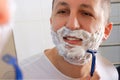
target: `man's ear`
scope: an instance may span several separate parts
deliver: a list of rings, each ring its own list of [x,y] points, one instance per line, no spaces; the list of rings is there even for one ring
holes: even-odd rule
[[[113,25],[114,24],[110,23],[105,26],[105,30],[103,40],[106,40],[109,36],[112,29]]]

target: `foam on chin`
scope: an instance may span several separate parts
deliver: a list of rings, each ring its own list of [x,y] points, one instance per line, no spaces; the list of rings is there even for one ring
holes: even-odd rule
[[[82,30],[76,30],[72,31],[65,27],[63,27],[56,32],[55,33],[52,28],[52,32],[52,36],[54,44],[55,44],[57,49],[58,49],[59,55],[63,56],[64,59],[68,62],[75,65],[82,65],[89,61],[90,59],[90,54],[85,52],[87,51],[87,50],[91,48],[93,49],[97,49],[98,46],[95,46],[97,45],[95,44],[99,45],[99,43],[97,44],[96,41],[96,39],[97,41],[99,37],[102,37],[98,35],[100,34],[92,34],[86,31]],[[64,41],[63,38],[65,36],[75,36],[75,37],[83,39],[82,43],[83,44],[79,46],[70,44]]]

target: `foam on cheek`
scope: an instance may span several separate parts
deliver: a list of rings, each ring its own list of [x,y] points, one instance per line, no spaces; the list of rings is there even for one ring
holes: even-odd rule
[[[105,27],[101,26],[100,27],[99,31],[98,31],[93,34],[92,35],[90,41],[91,43],[92,41],[92,45],[90,47],[91,49],[96,50],[98,49],[100,44],[101,44],[104,34],[104,28]]]

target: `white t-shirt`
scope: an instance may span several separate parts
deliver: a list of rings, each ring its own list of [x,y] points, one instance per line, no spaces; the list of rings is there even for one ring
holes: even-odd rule
[[[77,79],[71,78],[63,74],[55,67],[54,66],[49,60],[44,53],[41,53],[36,55],[32,57],[31,57],[28,59],[23,61],[20,65],[22,72],[23,72],[23,76],[24,80],[27,80],[25,79],[30,80],[28,79],[33,80],[79,80],[81,79]],[[116,68],[110,63],[99,55],[97,55],[96,66],[97,71],[98,69],[98,74],[100,74],[101,79],[99,80],[118,80],[118,74]]]

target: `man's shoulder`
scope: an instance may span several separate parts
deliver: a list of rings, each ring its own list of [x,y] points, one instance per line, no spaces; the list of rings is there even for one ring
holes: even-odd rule
[[[99,54],[95,57],[97,57],[96,64],[96,69],[100,75],[101,77],[102,75],[105,79],[118,80],[118,73],[116,67],[108,60]]]
[[[27,65],[33,64],[35,62],[39,61],[43,55],[44,53],[41,52],[41,53],[36,54],[29,57],[25,59],[20,62],[19,63],[20,66],[23,67]]]

